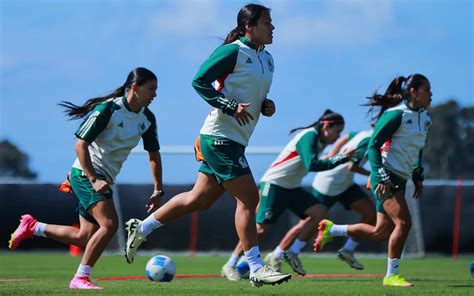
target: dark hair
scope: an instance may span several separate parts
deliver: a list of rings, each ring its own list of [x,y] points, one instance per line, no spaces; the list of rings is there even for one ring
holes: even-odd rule
[[[111,93],[105,96],[92,98],[86,101],[84,105],[79,106],[67,101],[61,101],[58,105],[66,108],[65,112],[67,116],[71,117],[71,119],[79,119],[85,116],[99,104],[109,99],[117,97],[124,96],[133,83],[135,83],[138,85],[142,85],[148,81],[153,80],[157,80],[156,75],[151,71],[147,69],[142,67],[138,67],[129,73],[126,80],[124,84]]]
[[[371,115],[371,119],[376,122],[380,117],[384,111],[399,104],[402,100],[410,98],[410,89],[413,88],[416,90],[423,84],[421,83],[428,81],[428,80],[424,75],[420,74],[412,74],[407,77],[399,76],[392,80],[390,84],[383,95],[375,93],[371,96],[366,98],[370,100],[365,106],[370,106],[368,113]],[[379,110],[380,109],[376,116],[373,116],[374,110],[380,106]]]
[[[296,131],[312,127],[314,127],[319,130],[320,126],[323,124],[335,125],[344,124],[344,120],[343,116],[338,113],[334,112],[330,109],[326,109],[322,116],[316,121],[308,126],[296,128],[290,130],[289,134],[291,134]]]
[[[255,26],[258,20],[263,13],[270,13],[271,9],[261,5],[255,4],[249,4],[240,9],[237,18],[237,27],[230,31],[225,39],[224,44],[232,43],[236,40],[245,35],[246,31],[246,26]]]

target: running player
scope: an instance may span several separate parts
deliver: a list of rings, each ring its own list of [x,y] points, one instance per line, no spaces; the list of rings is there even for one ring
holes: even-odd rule
[[[274,66],[273,58],[265,49],[265,45],[273,42],[273,27],[269,8],[255,4],[248,4],[240,10],[237,19],[237,27],[229,33],[223,45],[216,49],[200,68],[193,81],[192,85],[201,97],[214,108],[208,115],[200,132],[200,144],[196,149],[202,153],[203,159],[195,185],[191,191],[178,194],[143,221],[132,219],[127,222],[128,236],[126,250],[127,261],[131,263],[139,246],[152,231],[185,215],[198,210],[207,210],[227,190],[237,201],[235,216],[236,229],[250,266],[250,281],[253,286],[282,283],[290,279],[292,275],[276,272],[263,262],[260,255],[255,220],[255,211],[258,201],[258,191],[244,153],[246,146],[261,114],[271,117],[275,111],[275,104],[267,98],[272,81]],[[216,88],[211,84],[216,82]]]
[[[66,108],[66,114],[73,119],[85,118],[75,134],[77,138],[75,148],[77,156],[69,175],[70,185],[79,202],[78,207],[80,229],[71,226],[47,224],[39,221],[28,214],[22,216],[18,227],[12,236],[8,247],[12,250],[16,249],[22,240],[37,236],[47,237],[71,245],[75,245],[84,249],[83,257],[75,275],[69,285],[69,289],[102,289],[89,280],[93,267],[118,228],[118,219],[113,200],[111,186],[132,149],[143,139],[144,148],[148,153],[154,185],[154,191],[147,206],[150,211],[157,208],[162,194],[162,167],[155,115],[147,108],[156,95],[157,79],[154,73],[144,68],[135,68],[128,76],[124,84],[107,96],[89,99],[82,107],[63,101],[60,105]]]
[[[331,241],[333,236],[349,236],[358,241],[363,240],[389,241],[388,246],[388,256],[387,273],[383,280],[383,285],[408,287],[414,285],[399,275],[399,264],[404,245],[411,226],[411,217],[405,198],[405,188],[407,180],[411,178],[415,184],[414,198],[421,197],[423,189],[423,168],[421,164],[422,150],[425,145],[427,135],[431,125],[431,120],[425,109],[430,106],[432,93],[429,80],[421,74],[412,74],[406,78],[398,77],[393,80],[383,95],[375,94],[371,96],[368,104],[371,108],[381,106],[373,134],[369,143],[368,156],[372,168],[370,178],[373,194],[376,200],[377,222],[375,227],[369,224],[337,225],[327,219],[320,222],[318,235],[314,245],[316,253],[320,251],[327,242]]]
[[[369,141],[373,131],[369,130],[358,132],[352,132],[341,137],[335,144],[332,150],[327,154],[328,158],[340,154],[345,154],[354,151],[351,161],[340,165],[330,170],[318,172],[315,177],[312,186],[312,193],[317,200],[326,207],[326,214],[334,204],[339,203],[347,210],[351,210],[361,215],[361,223],[375,224],[376,215],[374,206],[365,192],[354,182],[353,178],[355,173],[369,176],[370,172],[363,168],[367,160],[367,150]],[[273,265],[279,266],[284,258],[294,271],[304,275],[305,273],[300,260],[298,256],[311,238],[310,236],[300,233],[304,225],[310,221],[306,219],[301,221],[291,229],[287,233],[275,250],[266,257]],[[338,252],[338,258],[347,263],[350,267],[360,270],[364,268],[362,264],[355,259],[354,253],[358,243],[350,238],[348,238],[345,244]],[[296,235],[300,235],[295,240],[294,239]]]
[[[291,130],[290,134],[295,131],[301,130],[286,146],[261,179],[260,190],[260,199],[256,221],[259,235],[264,235],[286,209],[290,210],[302,219],[310,216],[310,221],[305,226],[303,232],[311,231],[315,226],[325,215],[325,207],[321,204],[307,191],[302,188],[301,184],[302,180],[309,172],[327,170],[350,160],[348,155],[340,155],[327,159],[321,159],[320,154],[324,149],[326,145],[334,143],[344,127],[344,120],[341,115],[330,110],[326,110],[322,116],[315,122],[305,127]],[[240,242],[236,247],[229,261],[224,265],[222,272],[228,279],[235,280],[227,270],[236,270],[234,266],[241,251]],[[275,265],[267,256],[266,261],[275,269],[280,270],[279,265]],[[303,274],[304,270],[298,269],[298,273]]]

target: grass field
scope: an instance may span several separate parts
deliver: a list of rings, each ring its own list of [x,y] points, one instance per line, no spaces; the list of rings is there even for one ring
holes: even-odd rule
[[[361,272],[349,268],[342,262],[329,257],[302,256],[303,263],[308,273],[317,275],[317,277],[294,277],[289,282],[278,286],[251,287],[248,281],[231,282],[219,277],[199,278],[177,278],[169,283],[153,283],[146,279],[114,280],[101,280],[103,277],[144,276],[144,267],[149,257],[137,257],[132,265],[127,264],[122,256],[104,256],[95,267],[91,278],[105,289],[101,291],[70,291],[67,286],[81,258],[57,253],[20,253],[0,252],[0,295],[25,294],[33,295],[60,294],[116,294],[135,295],[139,294],[170,295],[234,295],[238,294],[275,295],[440,295],[474,295],[474,278],[470,276],[469,266],[472,258],[459,259],[454,263],[448,258],[433,257],[420,259],[406,259],[401,262],[401,271],[404,276],[416,284],[413,288],[383,287],[381,275],[385,272],[386,258],[374,259],[362,258],[361,262],[367,267]],[[217,275],[226,258],[221,256],[207,256],[195,257],[173,256],[177,267],[177,275],[204,274]],[[351,277],[343,277],[343,274],[380,274],[377,276]],[[288,266],[284,265],[284,271],[289,271]]]

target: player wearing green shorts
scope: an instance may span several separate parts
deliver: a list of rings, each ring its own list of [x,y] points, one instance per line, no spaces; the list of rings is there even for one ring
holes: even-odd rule
[[[355,133],[353,132],[343,136],[335,143],[333,148],[327,155],[328,158],[339,154],[344,154],[353,153],[350,161],[329,170],[318,172],[315,177],[312,186],[312,193],[314,198],[319,201],[321,208],[321,212],[319,219],[326,218],[329,210],[334,204],[338,202],[342,204],[346,210],[352,210],[360,214],[362,222],[367,223],[374,224],[375,220],[375,211],[373,205],[367,196],[353,180],[353,177],[356,172],[368,176],[369,172],[363,168],[367,158],[367,149],[372,130]],[[308,219],[302,219],[299,223],[289,230],[280,243],[268,257],[275,264],[280,264],[283,259],[292,266],[298,266],[300,261],[298,257],[310,238],[305,232],[300,233],[307,223],[319,223],[319,220],[315,221]],[[353,254],[358,243],[349,238],[344,246],[338,253],[338,258],[349,264],[352,268],[359,269],[363,269],[363,265],[356,260]],[[281,251],[285,251],[282,256]]]
[[[152,231],[185,215],[198,210],[206,210],[226,191],[236,199],[237,205],[235,215],[236,230],[250,265],[250,281],[253,286],[282,283],[290,279],[291,275],[275,271],[263,262],[258,246],[257,231],[255,225],[255,211],[258,201],[258,191],[244,153],[246,147],[261,114],[265,116],[272,116],[275,111],[275,104],[267,98],[273,77],[274,61],[264,46],[273,42],[273,27],[269,9],[261,5],[249,4],[240,10],[237,19],[237,27],[229,33],[223,45],[219,46],[201,66],[192,83],[195,90],[213,108],[206,118],[200,133],[199,144],[196,148],[202,161],[197,180],[192,190],[177,195],[143,221],[132,219],[126,223],[128,235],[126,250],[127,261],[131,263],[140,244]]]
[[[382,285],[410,287],[414,285],[401,277],[398,269],[403,248],[411,226],[411,217],[405,198],[405,187],[407,180],[412,179],[415,185],[414,198],[420,198],[423,188],[423,169],[421,165],[422,150],[425,145],[426,138],[431,125],[431,120],[425,109],[430,106],[432,93],[429,80],[421,74],[414,74],[407,77],[397,77],[391,82],[384,95],[375,94],[369,98],[371,107],[380,106],[374,131],[369,143],[368,155],[371,166],[370,184],[376,201],[377,217],[376,226],[362,223],[351,225],[337,225],[328,220],[321,221],[317,238],[315,242],[315,251],[319,252],[325,244],[331,240],[333,236],[349,236],[357,240],[371,240],[384,241],[388,239],[388,253],[387,272]]]
[[[67,109],[65,114],[74,119],[85,118],[75,134],[76,140],[75,149],[77,156],[69,175],[70,185],[64,183],[62,188],[71,189],[78,200],[78,208],[80,229],[71,226],[47,224],[38,221],[29,214],[22,216],[19,226],[13,234],[9,246],[11,250],[15,249],[22,240],[36,236],[47,237],[71,245],[77,245],[85,250],[77,271],[68,288],[75,289],[102,289],[90,281],[89,277],[95,264],[110,240],[116,232],[118,225],[118,219],[113,200],[111,186],[132,149],[142,140],[146,151],[148,151],[150,164],[154,185],[154,191],[147,206],[150,211],[157,208],[162,194],[162,169],[155,117],[148,107],[156,95],[157,79],[154,73],[144,68],[135,68],[128,76],[124,84],[109,95],[88,100],[82,107],[66,102],[59,104]]]
[[[328,170],[348,161],[349,157],[345,155],[339,155],[326,159],[321,159],[320,154],[324,149],[326,145],[334,143],[344,127],[344,119],[340,114],[328,110],[315,122],[306,127],[292,130],[291,133],[297,130],[301,130],[285,147],[261,179],[260,190],[260,199],[256,219],[259,235],[264,235],[287,208],[301,219],[309,219],[310,221],[303,231],[307,235],[312,232],[324,211],[324,207],[313,197],[311,193],[303,189],[301,185],[302,179],[310,172]],[[280,264],[273,256],[283,256],[284,250],[280,250],[278,254],[274,252],[266,257],[266,261],[276,270],[280,270]],[[306,274],[297,256],[292,260],[288,261],[293,269],[300,274]],[[226,266],[231,266],[239,256],[241,252],[240,242],[236,247]]]

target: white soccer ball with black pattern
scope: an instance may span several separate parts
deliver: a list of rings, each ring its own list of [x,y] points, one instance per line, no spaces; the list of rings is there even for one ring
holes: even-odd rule
[[[157,282],[170,282],[174,277],[176,271],[176,267],[174,261],[170,258],[166,256],[162,255],[152,257],[147,263],[146,266],[146,274],[148,278],[152,281]]]

